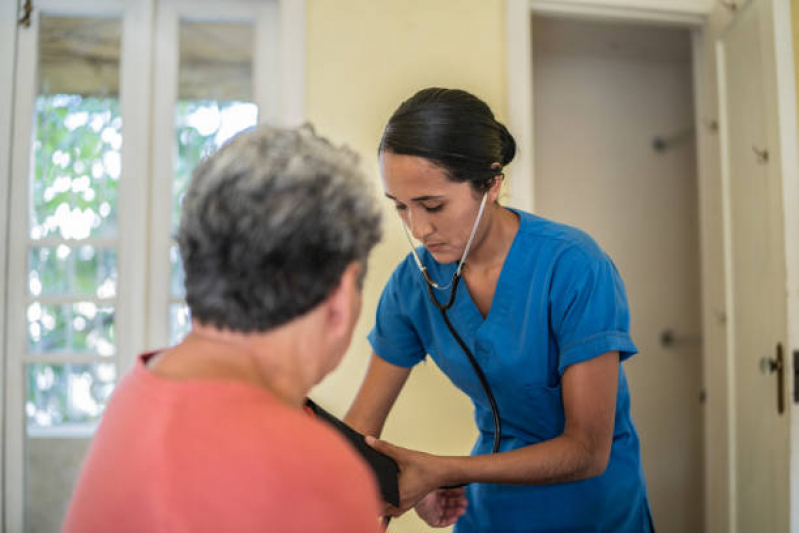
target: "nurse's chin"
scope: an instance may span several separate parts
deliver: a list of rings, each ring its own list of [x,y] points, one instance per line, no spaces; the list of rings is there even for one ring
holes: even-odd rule
[[[429,250],[430,253],[436,261],[436,263],[443,265],[450,263],[456,263],[460,260],[460,256],[456,254],[449,251],[442,250],[438,251]]]

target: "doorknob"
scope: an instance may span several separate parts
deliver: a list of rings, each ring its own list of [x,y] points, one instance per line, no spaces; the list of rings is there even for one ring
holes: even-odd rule
[[[777,381],[777,410],[779,415],[782,415],[785,409],[784,400],[784,372],[785,368],[782,345],[779,342],[776,347],[776,357],[772,359],[764,357],[760,361],[761,372],[765,374],[772,373],[776,373]]]

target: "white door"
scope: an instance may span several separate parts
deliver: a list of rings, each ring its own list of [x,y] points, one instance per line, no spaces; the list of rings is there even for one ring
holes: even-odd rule
[[[781,200],[781,178],[778,157],[778,133],[768,98],[775,99],[771,75],[774,56],[770,42],[770,1],[755,0],[739,12],[718,41],[719,87],[722,125],[722,173],[726,191],[727,259],[727,288],[730,317],[728,336],[731,372],[732,488],[733,521],[738,531],[782,532],[789,528],[789,421],[785,389],[787,382],[787,361],[783,361],[785,372],[775,369],[778,347],[786,339],[785,266]]]
[[[623,364],[630,385],[632,413],[641,439],[642,457],[656,528],[665,533],[698,533],[702,531],[702,475],[701,364],[697,195],[697,171],[692,127],[694,121],[689,30],[625,24],[553,19],[535,16],[533,26],[533,48],[535,131],[535,211],[546,217],[580,227],[592,235],[611,256],[624,278],[631,310],[631,333],[640,353]],[[662,140],[663,151],[654,149],[655,138]]]

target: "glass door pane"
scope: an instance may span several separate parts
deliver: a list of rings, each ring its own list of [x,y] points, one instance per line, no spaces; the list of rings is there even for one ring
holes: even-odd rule
[[[171,215],[171,227],[173,236],[180,220],[180,207],[194,168],[201,159],[219,147],[238,132],[253,126],[258,123],[258,109],[252,94],[254,27],[250,22],[198,21],[181,19],[178,30],[178,91],[174,114],[174,149]],[[189,312],[183,300],[183,276],[177,246],[172,242],[170,253],[171,288],[169,302],[169,343],[174,344],[180,341],[190,329]]]
[[[25,379],[25,530],[33,532],[58,531],[89,441],[117,380],[115,311],[117,291],[118,189],[121,172],[122,126],[119,97],[120,57],[122,26],[121,18],[44,15],[39,17],[37,77],[28,190],[28,217],[25,302],[26,330],[22,361]]]

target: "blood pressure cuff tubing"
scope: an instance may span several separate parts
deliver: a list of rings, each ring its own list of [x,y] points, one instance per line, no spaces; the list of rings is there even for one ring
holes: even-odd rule
[[[305,409],[316,418],[332,426],[357,450],[363,459],[372,469],[377,479],[383,500],[395,507],[399,507],[398,466],[394,460],[371,447],[365,442],[365,437],[317,405],[311,399],[306,399]]]

